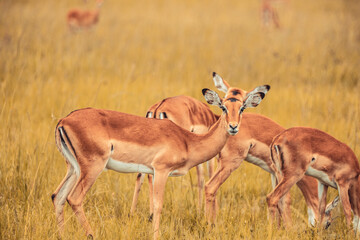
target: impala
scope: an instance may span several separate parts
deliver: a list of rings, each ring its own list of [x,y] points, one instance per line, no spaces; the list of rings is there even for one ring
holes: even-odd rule
[[[73,9],[68,11],[67,16],[67,22],[70,30],[72,31],[81,30],[79,29],[89,28],[95,25],[99,20],[100,9],[102,5],[103,1],[104,0],[97,0],[97,8],[94,10],[89,10]]]
[[[261,11],[261,15],[263,26],[267,27],[270,26],[271,22],[273,23],[276,28],[280,28],[280,24],[278,15],[277,11],[273,6],[273,4],[274,0],[262,0]]]
[[[199,134],[208,132],[210,128],[217,120],[219,116],[215,116],[208,106],[200,101],[188,96],[177,96],[164,99],[150,107],[146,115],[147,118],[168,119],[170,120],[179,126],[191,132]],[[203,199],[204,177],[204,172],[201,164],[196,166],[198,181],[198,209],[201,211]],[[139,193],[144,179],[145,174],[139,173],[137,177],[133,198],[131,209],[131,215],[135,211]],[[153,217],[152,200],[152,175],[148,174],[150,205],[150,221]],[[209,177],[211,177],[214,169],[214,158],[208,162]]]
[[[244,160],[258,166],[271,174],[272,186],[275,187],[276,183],[275,172],[272,166],[269,147],[272,141],[273,137],[282,132],[285,129],[270,119],[262,115],[251,113],[244,113],[241,126],[238,134],[228,140],[226,144],[219,154],[219,164],[211,179],[205,184],[206,210],[207,219],[210,223],[214,223],[216,216],[216,193],[220,187],[226,180],[241,164]],[[319,217],[317,209],[319,205],[318,192],[318,183],[313,177],[304,176],[297,184],[303,195],[308,207],[308,219],[310,224],[314,226],[316,221]],[[242,97],[242,92],[229,91],[229,84],[221,78],[214,78],[215,86],[221,91],[225,92],[227,97],[231,97],[241,95]],[[289,196],[287,196],[284,202],[280,202],[279,207],[280,215],[290,218],[290,205]],[[328,207],[326,212],[328,217],[327,220],[330,221],[330,212],[338,202],[336,198]]]
[[[266,85],[258,87],[246,94],[240,94],[222,99],[213,90],[203,89],[203,94],[208,103],[220,107],[223,111],[222,115],[206,134],[194,134],[180,127],[168,120],[160,120],[141,117],[115,111],[89,108],[75,111],[59,121],[55,131],[56,145],[65,158],[68,168],[66,176],[52,196],[54,206],[60,234],[64,227],[64,217],[63,210],[66,199],[85,231],[87,236],[93,237],[93,233],[84,213],[83,206],[84,197],[101,172],[105,169],[109,169],[124,173],[145,173],[154,175],[153,192],[153,200],[154,218],[153,223],[154,239],[158,238],[160,218],[163,202],[163,198],[166,181],[169,176],[181,176],[186,174],[191,168],[212,158],[220,152],[230,135],[237,134],[241,120],[241,113],[248,107],[256,107],[261,101],[270,87]],[[229,92],[236,91],[246,92],[240,89],[229,88]],[[217,74],[213,73],[215,79]]]
[[[300,127],[295,127],[287,130],[276,136],[271,145],[271,150],[272,160],[276,174],[279,183],[276,187],[267,197],[267,201],[271,218],[274,218],[276,205],[281,198],[289,191],[291,187],[306,175],[315,177],[318,181],[318,192],[320,200],[319,212],[321,221],[324,215],[328,186],[338,189],[340,198],[342,203],[347,223],[349,226],[351,223],[351,210],[354,212],[353,225],[355,231],[360,230],[359,216],[360,212],[360,169],[358,160],[352,150],[345,144],[339,141],[325,132],[312,128]]]

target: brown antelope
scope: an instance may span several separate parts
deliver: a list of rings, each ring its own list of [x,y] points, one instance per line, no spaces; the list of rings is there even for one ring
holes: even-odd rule
[[[272,168],[272,163],[270,157],[270,152],[269,147],[272,141],[273,137],[282,132],[284,128],[265,116],[253,113],[244,113],[242,119],[239,132],[237,135],[229,139],[219,155],[218,166],[212,177],[205,185],[206,209],[207,218],[210,223],[214,223],[216,216],[216,194],[221,185],[225,182],[232,172],[236,170],[244,160],[258,166],[271,174],[272,186],[276,186],[275,172]],[[308,209],[308,220],[310,224],[314,226],[316,221],[319,217],[317,209],[319,205],[318,192],[318,184],[315,178],[304,176],[297,184],[305,199]],[[216,88],[226,93],[226,99],[240,95],[244,97],[244,93],[230,90],[228,84],[219,77],[214,79]],[[284,201],[279,203],[279,214],[290,217],[290,206],[289,195]],[[326,213],[330,222],[330,212],[337,203],[337,198],[328,207]]]
[[[52,196],[60,234],[64,227],[64,215],[63,210],[66,199],[85,231],[87,236],[93,237],[93,233],[84,213],[83,206],[84,197],[99,175],[105,168],[124,173],[145,173],[154,175],[153,192],[153,200],[154,218],[153,222],[154,238],[158,238],[160,218],[166,181],[169,176],[181,176],[186,174],[191,168],[212,158],[220,152],[230,135],[238,134],[242,113],[245,108],[257,106],[265,96],[270,87],[267,85],[258,87],[247,93],[243,90],[235,88],[229,88],[229,96],[222,100],[215,91],[203,88],[203,94],[208,103],[220,107],[224,112],[207,133],[198,135],[190,132],[180,127],[171,121],[145,118],[115,111],[89,108],[74,111],[59,121],[55,131],[56,145],[65,158],[68,168],[67,174]],[[230,92],[236,91],[243,93],[233,96]],[[214,73],[214,79],[218,76]]]
[[[94,10],[89,10],[73,9],[68,11],[67,16],[67,23],[71,31],[76,31],[82,29],[86,29],[90,28],[96,24],[99,20],[99,16],[101,5],[102,7],[103,0],[97,0],[97,8]]]
[[[207,105],[200,101],[188,96],[177,96],[164,99],[161,101],[151,106],[147,112],[146,116],[147,118],[166,119],[170,120],[179,126],[191,132],[199,134],[206,133],[214,123],[218,120],[219,116],[215,116]],[[202,165],[197,165],[196,167],[198,179],[198,206],[199,212],[202,207],[204,182],[204,173]],[[139,173],[137,177],[134,193],[131,209],[131,214],[133,214],[135,210],[139,194],[144,178],[145,174]],[[152,175],[148,174],[150,205],[150,221],[153,215],[152,202]],[[211,177],[214,169],[215,160],[213,159],[208,162],[209,177]]]
[[[276,174],[279,183],[276,187],[267,197],[267,201],[269,209],[270,215],[273,218],[275,214],[275,209],[280,199],[289,191],[291,187],[306,175],[314,177],[318,180],[318,192],[320,200],[319,208],[320,222],[323,218],[325,210],[326,198],[328,186],[338,189],[341,202],[343,206],[347,224],[351,226],[351,210],[354,214],[353,225],[355,231],[360,230],[360,224],[359,220],[360,210],[360,169],[358,160],[354,153],[346,144],[339,141],[325,132],[313,128],[301,127],[295,127],[287,130],[276,136],[271,145],[271,152],[272,160]],[[289,224],[288,219],[284,219],[285,223]]]
[[[264,27],[268,27],[273,23],[276,28],[280,28],[280,24],[278,15],[277,11],[273,6],[273,0],[262,0],[261,11],[261,16],[262,22]]]

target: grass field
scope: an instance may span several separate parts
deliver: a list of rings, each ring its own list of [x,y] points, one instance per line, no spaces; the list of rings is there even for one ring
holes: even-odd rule
[[[50,197],[66,173],[65,161],[55,147],[54,131],[57,121],[75,109],[89,106],[116,110],[143,116],[149,106],[163,98],[183,94],[203,100],[201,89],[205,87],[214,89],[211,74],[215,70],[232,85],[248,90],[263,84],[270,84],[272,88],[260,106],[252,111],[266,115],[284,126],[311,126],[325,131],[349,145],[360,159],[360,2],[355,0],[292,0],[277,4],[282,29],[263,28],[260,19],[260,0],[227,1],[213,0],[151,0],[104,0],[98,25],[91,30],[72,34],[68,31],[65,20],[66,13],[71,7],[93,8],[94,1],[51,1],[1,0],[0,6],[0,239],[57,239],[57,229],[53,207]],[[245,162],[220,188],[218,198],[220,207],[216,227],[209,229],[202,213],[198,214],[196,210],[197,195],[195,170],[180,178],[172,178],[167,182],[161,225],[161,239],[354,239],[346,226],[341,206],[334,209],[334,216],[339,216],[327,231],[308,227],[305,203],[298,189],[292,189],[293,228],[270,229],[267,219],[266,195],[271,191],[269,174]],[[148,213],[147,183],[139,197],[137,215],[128,218],[136,175],[107,171],[101,175],[86,197],[85,211],[97,239],[152,239],[152,225],[147,221]],[[70,208],[66,206],[64,239],[82,239],[85,235]],[[332,189],[328,197],[333,198],[337,193]]]

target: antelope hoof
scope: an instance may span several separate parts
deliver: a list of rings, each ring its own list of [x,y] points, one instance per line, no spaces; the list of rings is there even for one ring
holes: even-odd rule
[[[206,221],[208,222],[206,222],[207,226],[208,226],[212,229],[215,228],[215,223],[211,222]]]
[[[152,212],[148,219],[149,222],[152,222],[153,218],[153,214]]]
[[[325,230],[328,229],[331,224],[331,222],[327,221],[326,222],[324,228]]]

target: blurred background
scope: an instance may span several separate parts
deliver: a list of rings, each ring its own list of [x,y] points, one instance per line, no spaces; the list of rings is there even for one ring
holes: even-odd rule
[[[50,1],[2,0],[0,6],[0,239],[57,239],[57,230],[53,208],[50,197],[66,173],[66,163],[54,144],[54,131],[57,121],[73,110],[89,106],[114,110],[144,116],[148,107],[167,96],[188,95],[203,101],[202,88],[214,88],[211,72],[215,71],[232,85],[247,90],[263,84],[271,84],[271,89],[262,103],[255,109],[246,110],[266,115],[285,127],[304,126],[319,128],[349,145],[360,159],[360,2],[356,0],[279,0],[269,1],[253,0],[229,1],[211,0],[152,0],[104,0],[99,11],[99,20],[96,24],[88,23],[86,28],[72,21],[69,28],[67,14],[72,9],[95,11],[98,7],[96,0]],[[298,189],[292,189],[294,227],[287,229],[268,229],[266,196],[271,190],[270,175],[257,167],[244,162],[231,176],[218,191],[219,209],[216,228],[209,229],[202,213],[198,214],[196,210],[197,195],[195,170],[183,177],[168,179],[161,227],[162,239],[262,239],[266,237],[280,239],[338,238],[349,239],[353,237],[346,227],[341,206],[334,210],[335,221],[327,231],[308,227],[305,203]],[[86,196],[85,211],[97,239],[148,239],[152,238],[151,225],[148,221],[148,191],[145,183],[140,194],[137,213],[133,218],[128,217],[136,174],[121,174],[109,171],[102,174]],[[84,233],[68,205],[65,214],[65,239],[84,238]],[[336,190],[331,190],[328,200],[337,195]]]

